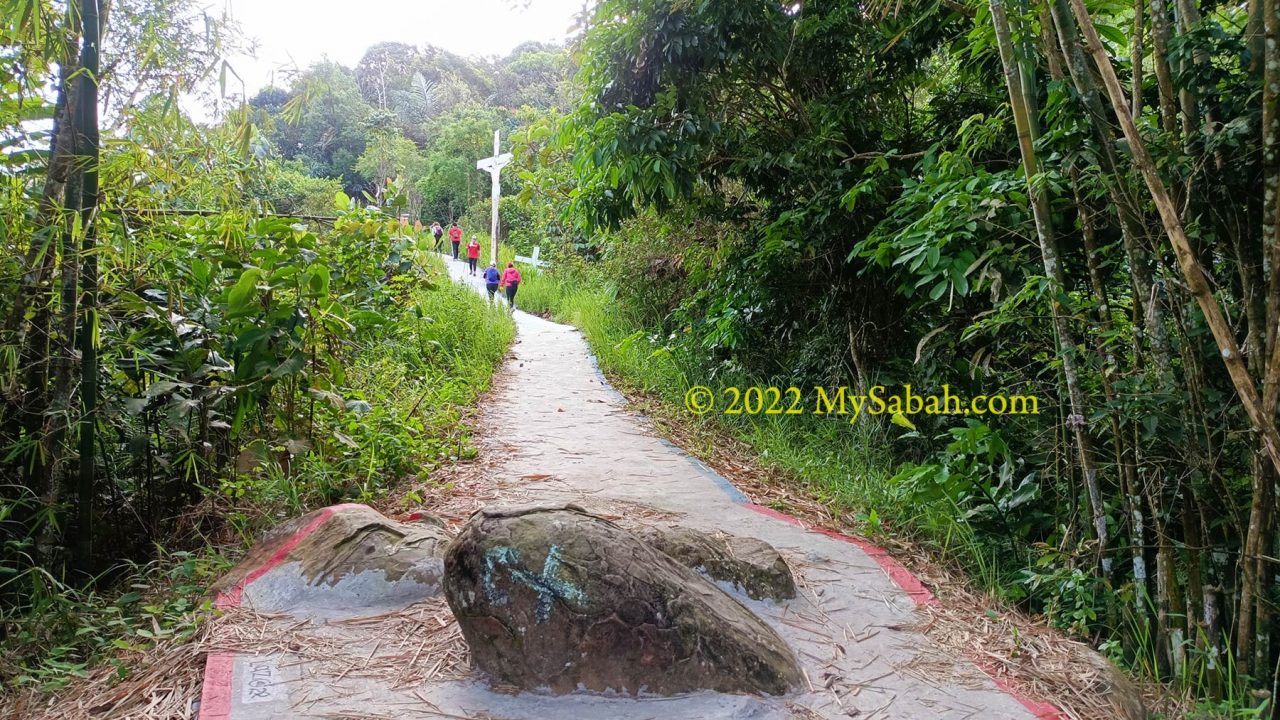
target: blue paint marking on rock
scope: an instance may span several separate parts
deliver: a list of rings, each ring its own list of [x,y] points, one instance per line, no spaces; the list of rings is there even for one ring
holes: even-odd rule
[[[507,567],[513,580],[531,589],[538,597],[536,619],[539,624],[548,622],[556,599],[579,604],[585,602],[586,596],[579,587],[557,576],[562,563],[558,545],[551,545],[541,573],[536,575],[519,567],[520,553],[513,548],[502,546],[491,549],[485,554],[485,571],[483,579],[486,594],[491,602],[497,605],[506,604],[509,600],[506,594],[499,591],[494,582],[493,574],[499,565]]]
[[[490,601],[496,605],[505,605],[509,600],[508,596],[497,589],[493,579],[493,575],[497,565],[500,564],[509,567],[518,563],[520,558],[519,552],[512,548],[503,546],[491,549],[485,556],[485,571],[482,579],[486,595]]]

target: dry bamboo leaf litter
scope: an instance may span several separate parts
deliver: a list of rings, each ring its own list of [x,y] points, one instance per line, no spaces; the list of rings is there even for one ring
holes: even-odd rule
[[[393,688],[462,678],[469,673],[469,656],[459,628],[441,597],[396,612],[324,624],[237,608],[213,614],[190,642],[167,642],[145,656],[139,653],[121,659],[133,670],[129,677],[117,682],[111,669],[104,666],[43,705],[35,705],[35,696],[29,693],[0,702],[0,718],[31,720],[167,720],[196,717],[195,705],[200,696],[206,655],[216,653],[287,657],[280,666],[301,668],[308,678],[338,681],[349,673],[386,679]],[[374,641],[353,643],[347,628],[359,628],[359,636]]]

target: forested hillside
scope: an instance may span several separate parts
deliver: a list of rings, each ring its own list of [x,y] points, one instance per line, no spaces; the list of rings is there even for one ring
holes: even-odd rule
[[[238,28],[180,0],[77,3],[0,0],[0,469],[1,688],[52,689],[109,656],[193,628],[198,600],[229,548],[283,517],[345,499],[401,501],[471,452],[461,415],[488,383],[514,332],[509,320],[450,283],[411,224],[460,221],[469,235],[488,231],[490,177],[474,169],[501,130],[516,158],[502,176],[502,242],[519,253],[539,247],[552,269],[527,272],[520,307],[581,327],[612,378],[673,425],[724,433],[860,533],[907,543],[967,577],[998,606],[1040,617],[1141,677],[1165,683],[1206,716],[1271,716],[1280,676],[1277,496],[1280,474],[1280,7],[1272,0],[799,0],[598,0],[567,47],[525,44],[503,58],[461,57],[428,45],[375,44],[354,68],[320,62],[239,102],[225,101]],[[1039,414],[850,417],[688,414],[683,399],[688,389],[769,386],[856,392],[910,385],[920,393],[1035,396]],[[215,123],[194,122],[182,109],[195,96],[225,106]]]

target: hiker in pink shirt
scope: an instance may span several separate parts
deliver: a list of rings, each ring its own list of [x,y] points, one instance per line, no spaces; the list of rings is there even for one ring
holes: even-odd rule
[[[502,285],[505,286],[507,299],[513,311],[515,309],[514,301],[521,278],[519,271],[515,268],[513,263],[509,262],[502,276]]]
[[[478,261],[481,247],[476,236],[473,235],[467,247],[467,256],[469,268],[469,274],[473,276],[476,275]]]
[[[431,231],[434,238],[434,252],[440,252],[442,248],[442,238],[444,234],[444,230],[439,222],[435,221],[432,226]]]

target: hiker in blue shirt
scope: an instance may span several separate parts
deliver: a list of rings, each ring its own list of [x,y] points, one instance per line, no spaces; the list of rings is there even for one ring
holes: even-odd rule
[[[491,264],[484,272],[484,277],[488,294],[489,300],[492,304],[500,283],[501,275],[495,262]]]

